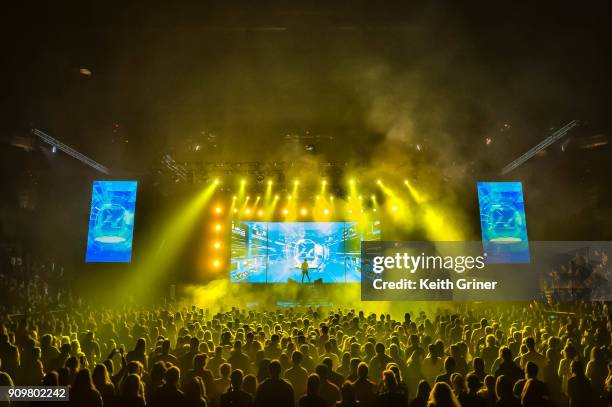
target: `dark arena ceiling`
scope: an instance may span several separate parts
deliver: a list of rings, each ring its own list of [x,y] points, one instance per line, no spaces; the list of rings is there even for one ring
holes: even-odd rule
[[[0,145],[4,208],[29,199],[61,205],[61,199],[49,192],[59,183],[97,177],[96,171],[63,154],[51,157],[49,147],[31,134],[33,127],[41,130],[109,168],[113,177],[143,179],[167,193],[174,184],[198,185],[214,176],[237,177],[275,177],[283,171],[259,171],[259,167],[285,168],[288,162],[297,165],[287,173],[304,172],[320,177],[358,176],[372,185],[379,175],[393,174],[473,194],[473,181],[498,177],[500,169],[572,119],[580,120],[580,127],[510,175],[523,181],[535,207],[548,207],[542,222],[550,226],[567,213],[588,218],[586,229],[610,226],[610,134],[609,99],[612,92],[610,49],[611,2],[570,3],[547,1],[520,5],[513,2],[312,2],[308,3],[213,1],[179,5],[167,2],[42,2],[35,7],[18,2],[3,6],[3,62],[0,68],[6,81],[1,98]],[[168,157],[188,174],[177,182],[164,157]],[[572,202],[572,207],[560,206],[558,202]]]

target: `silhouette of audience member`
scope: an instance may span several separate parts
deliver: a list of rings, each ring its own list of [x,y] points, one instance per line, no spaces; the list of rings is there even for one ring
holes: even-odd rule
[[[102,399],[100,393],[96,390],[92,381],[91,372],[87,369],[80,369],[78,372],[69,393],[70,400],[69,405],[73,407],[102,407]]]
[[[497,400],[495,403],[495,407],[520,407],[520,402],[518,398],[514,396],[513,389],[513,381],[509,377],[504,375],[499,375],[501,376],[497,377],[495,389]]]
[[[431,390],[428,402],[428,407],[467,407],[460,405],[451,388],[447,383],[443,382],[437,382]]]
[[[376,355],[370,360],[369,365],[370,373],[374,378],[382,377],[382,374],[388,364],[393,362],[393,359],[385,353],[386,351],[385,345],[382,343],[376,343],[375,349]]]
[[[485,381],[484,380],[487,374],[485,370],[485,364],[483,359],[479,357],[477,357],[472,360],[473,369],[470,373],[475,375],[479,380],[481,383]],[[467,381],[467,376],[466,379]]]
[[[319,377],[319,394],[326,402],[326,406],[334,406],[336,402],[340,401],[341,397],[339,388],[334,384],[329,381],[329,370],[327,366],[323,364],[316,366],[316,373]]]
[[[174,355],[170,353],[171,342],[167,339],[162,342],[162,344],[160,352],[153,356],[152,364],[159,361],[163,361],[167,364],[171,364],[178,367],[178,360]]]
[[[213,374],[215,378],[219,378],[219,368],[223,363],[227,363],[227,360],[223,356],[223,347],[219,346],[215,346],[215,353],[213,357],[208,361],[207,367]]]
[[[164,383],[167,368],[164,362],[160,361],[153,364],[151,371],[149,375],[149,380],[146,384],[145,391],[145,398],[148,404],[152,402],[154,394]]]
[[[236,340],[234,344],[232,352],[228,360],[233,370],[239,369],[246,374],[248,374],[250,369],[250,360],[248,356],[242,350],[242,344],[240,340]]]
[[[194,376],[187,381],[183,387],[184,391],[185,405],[187,407],[206,407],[207,403],[204,397],[204,385],[202,379],[198,376]]]
[[[367,363],[361,362],[358,367],[358,379],[352,383],[355,389],[356,397],[362,406],[369,407],[375,405],[376,397],[376,384],[368,378],[369,370]]]
[[[376,405],[381,407],[385,406],[394,407],[403,407],[407,405],[407,396],[404,392],[403,393],[398,385],[395,373],[391,370],[387,370],[382,373],[382,382],[384,385],[384,389],[376,397]]]
[[[281,367],[280,362],[274,360],[268,365],[269,377],[260,384],[256,392],[254,403],[254,407],[266,407],[270,406],[283,407],[292,407],[295,405],[293,389],[289,383],[280,378],[281,372]]]
[[[307,389],[308,373],[301,365],[303,358],[302,353],[298,351],[294,351],[291,358],[292,364],[290,368],[286,370],[284,375],[286,380],[293,386],[296,402],[305,394]]]
[[[199,353],[200,340],[195,336],[190,338],[189,345],[189,350],[183,355],[178,358],[178,366],[181,372],[187,372],[193,368],[193,360],[195,356]]]
[[[306,394],[299,399],[298,406],[301,407],[330,407],[330,404],[324,398],[319,395],[320,381],[320,377],[316,374],[312,374],[308,377],[307,384],[307,389]]]
[[[20,365],[20,356],[19,352],[18,347],[11,343],[7,334],[3,333],[0,336],[0,359],[2,362],[2,367],[5,372],[12,378],[17,377],[17,373]]]
[[[139,338],[136,343],[134,349],[128,352],[125,357],[127,362],[136,361],[140,362],[143,366],[146,371],[148,368],[148,359],[146,351],[147,351],[146,338]]]
[[[326,357],[321,361],[323,365],[327,366],[328,370],[328,380],[335,385],[340,389],[344,383],[345,381],[344,377],[340,374],[337,372],[333,370],[333,362],[332,358]]]
[[[475,373],[469,373],[466,379],[467,387],[467,393],[464,398],[464,401],[462,401],[462,407],[485,407],[486,405],[485,401],[482,399],[478,393],[482,385],[481,381]]]
[[[243,372],[239,369],[233,371],[230,376],[231,385],[227,392],[221,396],[220,407],[251,407],[253,404],[253,399],[251,395],[242,389],[243,387]]]
[[[243,387],[244,391],[251,395],[252,398],[254,398],[256,393],[257,385],[257,379],[253,374],[249,374],[244,377],[243,383]]]
[[[523,377],[523,372],[519,366],[514,363],[511,351],[509,347],[502,347],[500,350],[500,357],[501,361],[498,366],[496,370],[492,373],[497,377],[503,375],[513,383],[519,380]]]
[[[341,401],[336,404],[337,407],[357,407],[362,405],[357,401],[354,387],[352,385],[350,382],[345,382],[341,388]]]
[[[415,398],[410,401],[409,407],[426,407],[428,402],[429,396],[431,389],[430,385],[424,380],[421,380],[418,384]]]
[[[524,407],[546,407],[552,405],[544,397],[541,386],[537,384],[536,379],[530,378],[525,383],[522,391],[521,398],[521,405]]]
[[[186,400],[183,392],[178,388],[180,380],[180,372],[179,368],[175,366],[172,366],[167,369],[165,379],[165,383],[154,392],[150,405],[154,407],[174,407],[184,405]]]
[[[524,368],[528,362],[532,362],[536,364],[538,368],[538,371],[543,371],[545,367],[547,362],[546,357],[542,354],[536,351],[535,346],[535,339],[532,337],[527,337],[525,340],[525,345],[527,348],[527,352],[521,355],[520,362],[521,367]]]
[[[122,384],[120,393],[116,400],[115,406],[120,407],[145,407],[145,400],[142,395],[141,392],[142,385],[139,376],[135,374],[128,374]],[[154,405],[151,399],[148,405]]]
[[[194,367],[186,373],[184,377],[185,381],[195,377],[200,377],[204,385],[204,397],[208,399],[213,395],[215,391],[214,384],[215,381],[213,373],[208,369],[206,367],[207,355],[204,353],[199,353],[194,356],[192,366]]]
[[[435,382],[444,382],[450,385],[451,385],[451,377],[455,371],[456,366],[455,359],[450,356],[445,359],[444,364],[444,370],[445,370],[444,374],[442,374],[436,377]]]
[[[522,401],[523,388],[528,380],[533,380],[532,386],[537,386],[537,393],[543,396],[548,394],[547,388],[545,384],[541,381],[537,379],[539,369],[537,364],[530,361],[525,366],[525,377],[515,383],[513,391],[515,395],[520,396]]]
[[[110,379],[108,372],[105,365],[101,364],[97,364],[94,368],[92,374],[92,380],[95,387],[101,395],[103,403],[103,405],[108,406],[112,405],[116,396],[115,387]]]
[[[568,379],[567,388],[568,386],[569,407],[587,406],[591,405],[593,401],[593,389],[590,380],[585,375],[583,362],[574,359],[570,367],[572,376]]]

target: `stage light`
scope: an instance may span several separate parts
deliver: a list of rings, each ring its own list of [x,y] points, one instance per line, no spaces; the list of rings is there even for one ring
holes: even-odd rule
[[[214,268],[218,268],[220,265],[220,261],[217,259],[215,259],[212,264]]]
[[[371,200],[374,201],[376,200],[376,196],[375,195],[371,195]]]
[[[221,226],[220,224],[216,224],[214,227],[214,230],[218,232],[219,231],[221,230]]]
[[[306,216],[308,213],[307,209],[306,208],[302,208],[300,212],[300,213],[302,216]]]
[[[398,210],[397,206],[393,205],[395,206],[392,206],[391,210],[394,212],[396,212]]]
[[[235,200],[233,201],[237,200],[237,196],[235,194],[232,198],[232,200]]]
[[[238,211],[237,207],[236,209],[235,207],[233,210],[234,213],[237,213]]]
[[[221,243],[217,241],[218,242],[214,242],[213,247],[215,249],[219,249],[221,245]]]
[[[323,215],[329,215],[329,210],[328,209],[324,209],[323,213],[325,214]]]
[[[375,212],[378,210],[375,208],[373,208],[372,211]]]
[[[215,185],[219,185],[220,182],[219,179],[215,179],[214,182]]]
[[[264,215],[264,211],[263,210],[259,210],[258,212],[258,216],[263,216]]]
[[[288,195],[287,199],[290,200],[292,199],[292,196],[290,195]]]
[[[325,180],[322,180],[322,184],[324,187],[327,183],[327,180],[323,179]]]
[[[348,212],[350,214],[352,214],[353,210],[352,212],[352,209],[349,209]]]
[[[246,197],[247,202],[250,198],[250,196],[246,196]]]
[[[246,180],[244,179],[243,178],[240,182],[241,186],[244,186],[246,184]]]
[[[257,198],[255,199],[260,200],[261,197],[259,195],[255,197]]]
[[[360,213],[362,213],[363,215],[364,211],[363,209],[362,209],[360,209]]]
[[[278,200],[279,199],[279,195],[277,193],[274,198],[274,199]]]
[[[349,183],[351,186],[355,185],[355,181],[354,179],[350,179]]]
[[[363,198],[360,194],[359,199],[359,200],[363,200]]]
[[[382,185],[382,181],[379,179],[376,181],[377,185]]]
[[[271,180],[268,181],[268,186],[272,186],[273,185],[273,181]]]
[[[288,209],[283,209],[282,213],[284,214],[282,215],[287,215],[289,213]]]
[[[246,215],[250,215],[251,211],[251,210],[247,208],[245,211]]]
[[[318,194],[315,199],[318,200],[320,199],[320,197]]]
[[[330,195],[330,201],[333,201],[334,200],[334,196],[332,195]]]
[[[222,208],[219,206],[218,205],[215,209],[215,213],[218,214],[220,214],[222,212]]]

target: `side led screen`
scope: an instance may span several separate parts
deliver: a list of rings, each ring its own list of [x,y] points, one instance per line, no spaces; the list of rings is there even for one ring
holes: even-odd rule
[[[137,181],[94,181],[93,186],[86,254],[86,262],[131,262],[133,235],[137,186]]]
[[[488,263],[529,263],[529,251],[523,194],[521,182],[478,182],[478,191],[481,225],[483,243]]]
[[[232,225],[232,252],[230,281],[235,282],[264,283],[287,283],[290,279],[301,283],[304,276],[304,282],[319,280],[324,283],[360,282],[361,262],[361,240],[379,240],[378,222],[371,222],[366,225],[360,225],[355,222],[239,222]]]

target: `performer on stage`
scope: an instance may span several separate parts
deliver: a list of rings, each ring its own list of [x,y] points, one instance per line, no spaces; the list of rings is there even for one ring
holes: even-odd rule
[[[305,257],[301,265],[302,275],[302,285],[304,282],[304,277],[307,277],[309,283],[311,280],[309,274],[309,265]]]

